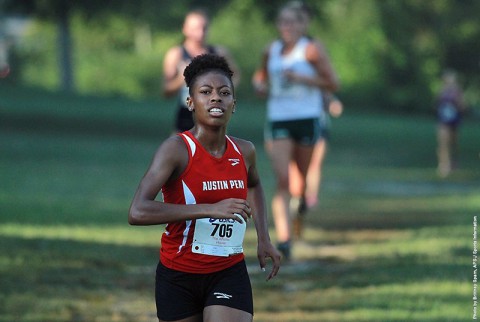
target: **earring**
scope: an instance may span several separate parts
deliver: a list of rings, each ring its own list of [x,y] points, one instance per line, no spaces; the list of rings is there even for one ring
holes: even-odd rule
[[[186,100],[186,104],[188,108],[189,111],[192,112],[194,110],[193,103],[190,97],[187,97]],[[190,103],[191,105],[188,104]]]

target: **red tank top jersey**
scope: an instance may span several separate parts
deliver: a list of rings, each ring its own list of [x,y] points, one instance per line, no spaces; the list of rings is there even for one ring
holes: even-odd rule
[[[222,157],[216,158],[206,151],[189,131],[178,134],[185,142],[189,155],[189,161],[187,167],[180,177],[162,187],[162,191],[164,202],[176,204],[212,204],[229,198],[247,199],[247,172],[245,163],[239,148],[232,139],[226,136],[226,151]],[[242,261],[244,257],[243,253],[225,257],[200,254],[192,252],[192,245],[195,226],[195,220],[189,220],[184,222],[176,222],[167,224],[161,240],[160,257],[162,264],[169,268],[190,273],[210,273],[222,270]]]

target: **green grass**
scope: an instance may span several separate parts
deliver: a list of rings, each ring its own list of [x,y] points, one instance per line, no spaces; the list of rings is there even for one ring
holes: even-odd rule
[[[256,262],[254,230],[249,229],[245,243],[247,259],[254,290],[256,321],[464,321],[472,318],[472,251],[473,217],[480,214],[479,173],[480,131],[478,121],[466,120],[461,132],[459,169],[447,180],[438,179],[435,172],[435,141],[433,120],[426,116],[402,115],[356,111],[348,105],[343,117],[333,120],[332,136],[324,171],[320,206],[308,215],[305,241],[294,250],[295,263],[283,265],[279,277],[267,283]],[[171,133],[174,107],[172,101],[128,101],[117,98],[77,97],[2,86],[0,93],[0,321],[155,321],[153,286],[160,237],[164,227],[132,227],[127,225],[127,212],[131,198],[160,141]],[[229,130],[231,134],[252,140],[257,145],[259,166],[268,199],[272,196],[272,173],[262,146],[263,105],[255,102],[240,103]]]

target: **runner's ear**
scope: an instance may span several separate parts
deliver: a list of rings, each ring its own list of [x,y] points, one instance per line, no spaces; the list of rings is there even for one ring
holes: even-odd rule
[[[190,96],[188,98],[187,96],[186,103],[189,111],[193,111],[194,107],[193,105],[193,101]]]

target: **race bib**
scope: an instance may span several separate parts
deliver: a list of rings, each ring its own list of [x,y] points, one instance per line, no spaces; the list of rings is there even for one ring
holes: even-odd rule
[[[240,223],[232,219],[222,219],[204,218],[196,220],[196,221],[192,247],[192,252],[195,253],[207,255],[227,257],[236,254],[243,253],[243,244],[246,228],[246,223]]]

